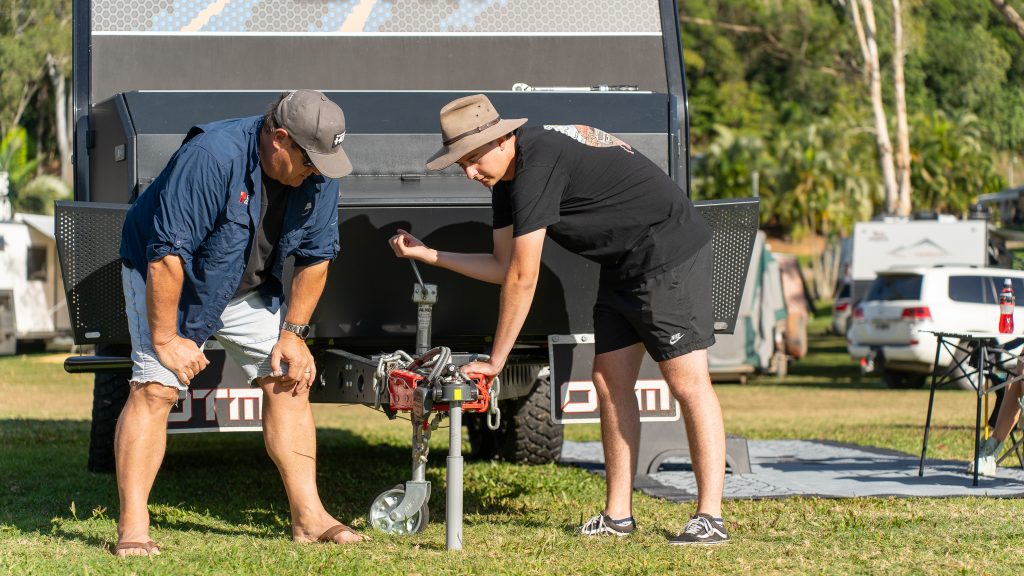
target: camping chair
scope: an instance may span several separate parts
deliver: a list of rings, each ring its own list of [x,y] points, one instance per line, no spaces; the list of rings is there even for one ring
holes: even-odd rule
[[[1007,438],[1009,446],[997,459],[997,467],[1009,457],[1016,455],[1019,465],[1024,469],[1024,417],[1024,396],[1016,399],[1021,411],[1018,415],[1017,423],[1012,427]],[[989,358],[987,365],[992,368],[986,370],[986,375],[995,387],[1003,384],[1012,377],[1011,370],[1006,365],[1006,361]],[[994,419],[1001,408],[1001,402],[1015,400],[1007,398],[1005,393],[1007,389],[1002,389],[1001,394],[1002,400],[989,416],[989,422],[991,426],[995,425]],[[1005,344],[1002,348],[1007,352],[1024,345],[1024,338],[1017,338]],[[1024,356],[1019,361],[1024,362]]]
[[[1024,470],[1024,418],[1020,417],[1024,414],[1024,395],[1017,400],[1021,406],[1021,415],[1018,416],[1017,424],[1011,429],[1008,437],[1009,447],[997,459],[997,466],[1001,465],[1003,461],[1012,456],[1016,455],[1019,466]],[[1004,395],[1004,401],[1006,400]]]

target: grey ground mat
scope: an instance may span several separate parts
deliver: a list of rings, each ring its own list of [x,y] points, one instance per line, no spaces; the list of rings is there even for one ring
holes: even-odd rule
[[[1024,497],[1024,470],[1015,466],[1011,468],[999,467],[997,478],[981,478],[979,486],[971,487],[972,478],[966,472],[967,463],[961,461],[927,460],[923,477],[918,476],[918,456],[882,449],[821,441],[797,440],[779,440],[767,441],[749,440],[749,448],[753,473],[746,475],[726,475],[725,498],[773,498],[799,495],[829,497],[900,496],[929,497],[972,496]],[[696,500],[696,483],[688,459],[674,458],[666,461],[658,472],[638,480],[636,487],[647,494],[675,501]],[[565,442],[561,462],[603,473],[603,453],[599,442]],[[1008,459],[1003,464],[1017,465],[1017,461]]]

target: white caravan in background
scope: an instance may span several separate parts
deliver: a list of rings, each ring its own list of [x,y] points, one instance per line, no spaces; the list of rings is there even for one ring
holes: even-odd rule
[[[868,288],[878,272],[895,268],[918,267],[929,267],[938,265],[986,266],[988,255],[988,223],[984,220],[960,220],[949,217],[941,217],[937,220],[918,220],[894,219],[857,223],[854,232],[852,263],[849,271],[852,282],[852,300],[854,304],[866,296]]]

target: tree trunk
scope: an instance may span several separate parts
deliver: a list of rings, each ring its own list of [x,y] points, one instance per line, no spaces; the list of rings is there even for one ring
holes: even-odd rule
[[[52,55],[48,55],[47,60],[49,76],[54,89],[53,99],[55,120],[54,125],[58,147],[61,170],[61,179],[66,183],[72,183],[72,169],[70,145],[70,135],[68,130],[67,113],[66,82],[65,77],[57,61]]]
[[[900,216],[909,217],[912,212],[911,197],[912,193],[911,184],[911,163],[907,112],[905,92],[904,63],[906,52],[903,36],[901,0],[892,0],[893,10],[894,45],[894,75],[897,130],[896,172],[898,187],[898,201],[896,213]]]
[[[35,177],[41,176],[47,163],[47,157],[46,140],[44,133],[46,124],[41,118],[35,125],[36,135],[36,142],[35,157],[39,160],[36,165],[35,172]],[[47,96],[45,86],[37,92],[37,103],[41,104],[45,101]]]
[[[1024,19],[1009,5],[1007,0],[990,0],[993,5],[1015,29],[1022,39],[1024,39]]]
[[[897,188],[893,158],[893,153],[882,96],[881,79],[873,5],[872,0],[862,0],[864,7],[864,22],[862,27],[860,16],[858,0],[851,0],[854,22],[865,59],[865,66],[867,73],[875,122],[876,141],[879,152],[879,158],[885,192],[885,213],[891,215],[897,212],[898,203]]]
[[[837,237],[827,238],[824,250],[819,254],[811,258],[811,265],[815,290],[820,300],[832,300],[837,296],[835,291],[839,278],[841,240]]]

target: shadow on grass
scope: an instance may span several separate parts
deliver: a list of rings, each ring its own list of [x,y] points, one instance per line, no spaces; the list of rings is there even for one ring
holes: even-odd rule
[[[750,384],[768,386],[842,389],[846,390],[865,389],[877,390],[886,388],[877,375],[864,375],[859,366],[848,354],[844,337],[818,332],[808,332],[808,350],[805,357],[791,362],[787,376],[781,377],[766,374],[750,379]]]
[[[167,452],[149,499],[153,527],[210,534],[290,536],[288,505],[278,471],[266,452],[261,433],[169,435]],[[86,468],[90,427],[89,421],[0,420],[0,524],[12,525],[21,531],[57,534],[99,547],[115,539],[113,529],[107,538],[91,537],[63,524],[91,518],[116,522],[119,504],[115,475],[89,473]],[[383,489],[410,479],[411,451],[408,445],[370,444],[361,436],[337,428],[318,431],[317,483],[325,508],[343,522],[360,526],[373,497]],[[517,514],[518,510],[509,504],[526,490],[526,484],[502,485],[500,499],[492,493],[465,486],[465,512],[484,514]],[[444,519],[445,464],[448,444],[435,437],[427,468],[427,479],[433,483],[431,517]]]
[[[887,388],[876,375],[863,375],[857,366],[846,366],[801,364],[797,363],[791,367],[789,374],[784,377],[780,377],[768,374],[754,377],[748,381],[749,385],[794,388],[808,388],[854,390],[883,390]],[[716,382],[716,386],[721,384]]]

